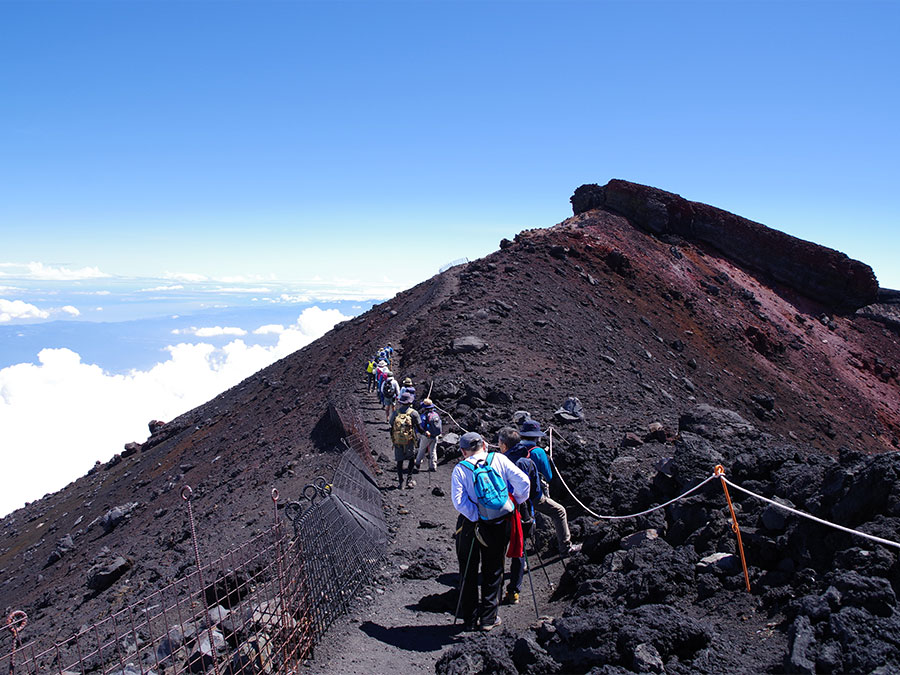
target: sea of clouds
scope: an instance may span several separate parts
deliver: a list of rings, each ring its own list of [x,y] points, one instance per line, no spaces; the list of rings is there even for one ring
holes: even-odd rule
[[[48,348],[40,351],[36,363],[19,363],[0,370],[0,443],[5,461],[0,498],[0,515],[61,488],[87,471],[97,461],[105,461],[121,450],[125,442],[146,440],[149,419],[171,419],[211,399],[252,374],[317,339],[341,321],[350,318],[336,309],[304,308],[292,325],[266,324],[251,330],[230,326],[201,326],[182,331],[193,341],[177,341],[181,330],[175,335],[164,360],[147,369],[115,375],[92,363],[85,363],[77,352],[67,348]],[[242,337],[248,334],[278,336],[275,345],[248,344]],[[0,311],[21,315],[35,311],[13,301],[0,307]],[[198,339],[219,337],[219,346]],[[221,337],[235,338],[222,345]]]

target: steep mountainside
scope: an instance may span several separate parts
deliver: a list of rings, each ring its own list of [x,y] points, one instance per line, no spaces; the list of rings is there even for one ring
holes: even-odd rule
[[[745,220],[739,252],[727,246],[731,224],[722,212],[649,188],[615,180],[610,186],[575,193],[576,216],[550,228],[523,232],[483,259],[451,269],[338,326],[321,339],[260,372],[206,404],[162,426],[141,447],[134,447],[61,490],[9,515],[0,524],[0,606],[29,611],[31,632],[60,639],[192,567],[188,526],[180,492],[184,483],[193,486],[201,549],[221,552],[266,527],[271,520],[271,487],[292,499],[316,475],[328,475],[334,463],[333,447],[342,434],[329,410],[329,402],[349,409],[360,405],[353,395],[371,351],[389,341],[400,347],[397,371],[419,383],[463,427],[492,436],[520,408],[547,424],[568,395],[580,397],[587,419],[562,430],[570,454],[558,460],[571,486],[592,508],[626,509],[666,493],[651,467],[658,460],[678,454],[684,415],[702,403],[735,412],[752,422],[756,436],[712,442],[730,471],[737,452],[777,447],[794,457],[856,458],[896,449],[900,443],[900,343],[892,293],[879,290],[868,267],[812,244],[784,246],[786,236]],[[110,589],[91,594],[85,576],[104,548],[133,562],[129,570]],[[613,463],[632,456],[642,485],[620,486]],[[607,543],[589,549],[590,564],[596,566],[614,550]],[[572,570],[568,592],[600,573]],[[622,448],[640,444],[654,422],[664,428],[637,451]],[[479,349],[454,348],[456,338],[476,336]],[[899,591],[896,557],[889,562],[891,584]],[[675,531],[671,511],[668,525],[652,522],[662,533]],[[557,666],[582,670],[556,654]],[[789,575],[779,588],[801,583]],[[585,524],[584,535],[604,539]],[[801,266],[789,257],[800,250]]]

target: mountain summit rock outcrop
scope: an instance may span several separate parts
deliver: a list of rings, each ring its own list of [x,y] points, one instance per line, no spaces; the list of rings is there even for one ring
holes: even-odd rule
[[[878,294],[878,284],[871,267],[832,249],[800,239],[758,223],[706,204],[689,201],[674,193],[614,178],[603,186],[591,184],[578,187],[570,200],[575,216],[598,207],[626,216],[635,224],[658,236],[675,235],[708,244],[738,263],[765,274],[805,295],[839,311],[852,311],[876,302]]]

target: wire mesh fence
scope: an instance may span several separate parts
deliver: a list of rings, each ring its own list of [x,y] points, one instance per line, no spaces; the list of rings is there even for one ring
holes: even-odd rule
[[[183,673],[224,675],[289,673],[296,671],[331,624],[346,611],[352,598],[373,575],[382,560],[387,535],[380,494],[369,467],[371,459],[366,440],[351,433],[330,485],[321,480],[311,486],[315,495],[284,510],[295,525],[291,533],[278,514],[278,494],[273,489],[273,524],[270,530],[219,557],[197,566],[194,571],[110,616],[49,647],[22,640],[27,628],[27,615],[19,610],[7,617],[9,649],[0,656],[0,674],[30,674],[175,675]],[[193,523],[188,490],[183,493]],[[201,561],[194,536],[196,558]]]

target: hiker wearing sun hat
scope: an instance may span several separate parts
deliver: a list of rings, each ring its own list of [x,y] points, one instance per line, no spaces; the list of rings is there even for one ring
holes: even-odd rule
[[[454,468],[451,478],[451,501],[460,514],[457,521],[456,546],[460,572],[460,594],[455,618],[462,618],[466,629],[472,631],[480,620],[481,631],[489,631],[501,624],[498,612],[503,576],[505,549],[509,543],[511,526],[510,515],[515,511],[515,504],[527,500],[531,489],[528,476],[500,453],[486,451],[484,439],[477,433],[468,431],[460,438],[459,446],[464,458]],[[484,487],[486,482],[496,489],[497,482],[504,488],[499,492],[489,493]],[[481,571],[481,603],[477,602],[479,566]]]
[[[415,464],[417,470],[420,466],[427,453],[429,463],[429,472],[435,472],[437,464],[437,443],[442,431],[442,420],[431,399],[426,397],[422,402],[419,412],[421,417],[420,438],[420,444]]]
[[[405,461],[409,462],[407,475],[406,488],[411,489],[415,486],[415,482],[412,478],[415,460],[417,441],[417,431],[420,427],[421,421],[419,414],[412,406],[414,396],[407,392],[399,397],[396,410],[392,414],[389,420],[395,459],[397,463],[398,489],[403,488],[403,465]]]
[[[523,451],[525,455],[533,461],[541,477],[542,496],[535,505],[536,511],[550,518],[554,525],[556,532],[559,555],[566,556],[580,549],[580,545],[572,545],[565,507],[551,499],[549,493],[549,485],[553,477],[552,467],[545,451],[536,442],[546,434],[541,430],[540,423],[532,419],[525,419],[521,424],[519,429],[521,438],[519,451]]]

